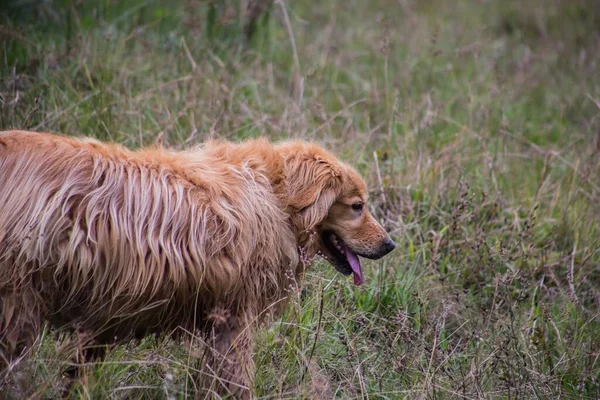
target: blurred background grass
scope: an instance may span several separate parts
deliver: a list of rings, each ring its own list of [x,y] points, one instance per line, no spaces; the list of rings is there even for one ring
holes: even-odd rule
[[[317,140],[357,167],[371,185],[371,207],[399,244],[399,248],[385,260],[366,263],[368,283],[358,289],[323,262],[315,265],[302,292],[280,319],[257,335],[255,394],[267,398],[600,398],[600,322],[600,3],[593,0],[344,0],[274,2],[250,22],[247,1],[49,0],[5,0],[0,7],[0,129],[36,129],[117,141],[133,148],[158,142],[175,147],[188,146],[216,136],[237,139],[262,135],[272,138],[302,137]],[[73,393],[73,398],[186,398],[195,392],[187,376],[195,367],[185,346],[148,340],[115,349]],[[14,396],[31,391],[45,397],[56,397],[61,386],[59,371],[67,359],[49,331],[15,375]]]

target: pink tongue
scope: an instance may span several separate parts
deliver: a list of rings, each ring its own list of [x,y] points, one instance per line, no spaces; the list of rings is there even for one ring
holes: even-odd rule
[[[353,271],[354,285],[362,285],[364,282],[363,274],[360,262],[356,254],[355,254],[350,250],[346,247],[344,248],[346,257]]]

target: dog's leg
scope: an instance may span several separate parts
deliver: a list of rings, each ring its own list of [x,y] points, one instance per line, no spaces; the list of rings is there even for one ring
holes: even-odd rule
[[[21,387],[18,377],[11,372],[16,363],[21,361],[27,354],[41,333],[44,306],[39,303],[39,294],[24,289],[22,292],[5,292],[0,294],[0,392],[6,391],[11,384],[17,393],[17,397],[25,396],[29,389]]]
[[[253,372],[252,351],[253,320],[247,316],[242,318],[230,316],[220,323],[214,323],[209,337],[202,380],[201,384],[204,389],[208,389],[217,393],[221,396],[239,399],[252,399]]]
[[[89,367],[86,364],[96,361],[100,361],[104,359],[109,348],[107,345],[101,345],[93,338],[89,336],[84,332],[79,331],[76,335],[77,341],[75,350],[75,354],[72,358],[72,365],[65,369],[63,374],[67,381],[62,391],[62,397],[68,397],[76,382],[84,380],[87,376]]]

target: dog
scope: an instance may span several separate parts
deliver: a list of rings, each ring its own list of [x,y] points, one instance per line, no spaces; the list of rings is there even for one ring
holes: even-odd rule
[[[29,350],[46,323],[59,331],[84,332],[94,346],[82,356],[86,360],[101,358],[106,347],[152,335],[178,337],[191,333],[201,333],[209,347],[199,379],[202,389],[241,398],[252,398],[252,332],[270,316],[281,311],[289,297],[297,291],[305,273],[315,257],[322,256],[342,274],[352,275],[355,285],[365,282],[359,256],[377,260],[395,248],[394,242],[367,209],[367,187],[357,171],[314,143],[294,140],[273,144],[264,138],[240,142],[212,141],[185,151],[176,151],[158,146],[132,151],[119,145],[89,139],[23,131],[0,131],[0,370],[4,381],[15,361]]]

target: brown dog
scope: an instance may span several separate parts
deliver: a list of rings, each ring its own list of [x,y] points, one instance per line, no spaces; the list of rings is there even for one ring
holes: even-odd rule
[[[341,274],[353,274],[356,285],[364,282],[359,256],[376,259],[390,252],[396,245],[368,211],[366,185],[354,170],[317,145],[294,140],[274,145],[263,139],[235,143],[216,141],[180,153],[155,146],[134,152],[120,146],[41,133],[10,131],[0,133],[0,372],[5,376],[8,365],[32,345],[46,320],[55,328],[85,331],[98,345],[109,345],[156,334],[180,336],[186,332],[202,332],[211,346],[205,369],[218,379],[201,378],[205,389],[212,385],[218,393],[232,393],[237,397],[251,397],[252,371],[252,330],[269,314],[280,309],[297,286],[315,255],[323,255]]]

